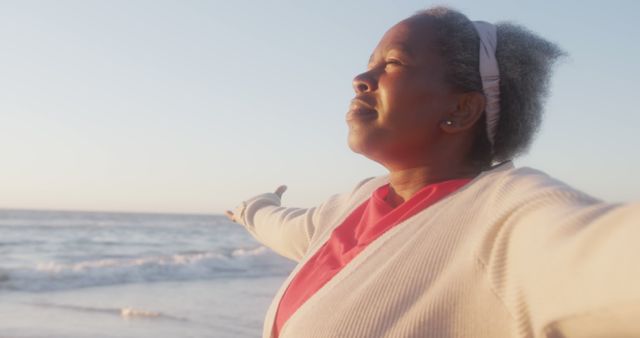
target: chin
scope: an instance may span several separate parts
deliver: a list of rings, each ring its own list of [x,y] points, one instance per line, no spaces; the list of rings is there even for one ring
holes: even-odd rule
[[[392,147],[393,143],[388,142],[380,133],[359,133],[350,131],[348,135],[348,146],[352,151],[365,157],[372,161],[376,162],[386,168],[388,168],[386,164],[397,155],[397,151],[394,151]]]
[[[348,147],[355,153],[359,154],[363,154],[363,149],[366,148],[364,144],[364,140],[360,137],[351,132],[350,131],[348,137],[347,141]]]
[[[365,137],[368,135],[359,134],[350,132],[348,138],[348,145],[351,150],[355,153],[362,155],[372,160],[376,161],[375,157],[375,150],[379,148],[375,144],[374,139],[370,137]]]

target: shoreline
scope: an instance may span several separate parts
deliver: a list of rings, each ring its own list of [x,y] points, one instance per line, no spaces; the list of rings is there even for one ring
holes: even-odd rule
[[[163,282],[119,285],[37,293],[3,291],[3,300],[0,304],[0,337],[18,337],[22,338],[57,337],[75,338],[86,337],[158,337],[231,337],[236,338],[261,336],[264,315],[273,296],[286,277],[228,278],[181,282]]]

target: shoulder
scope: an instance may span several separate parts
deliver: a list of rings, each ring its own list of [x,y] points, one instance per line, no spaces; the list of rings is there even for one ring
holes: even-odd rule
[[[388,175],[382,175],[384,176],[370,177],[366,178],[356,184],[356,185],[352,191],[352,195],[365,195],[370,196],[373,191],[382,186],[388,183]]]
[[[388,183],[388,176],[380,176],[376,177],[370,177],[360,181],[350,190],[346,192],[334,195],[328,198],[325,202],[318,206],[316,212],[314,212],[314,222],[318,227],[319,233],[332,229],[336,226],[356,208],[369,199],[372,193],[379,187]]]
[[[510,162],[485,173],[477,182],[484,192],[489,193],[488,199],[493,204],[499,206],[515,204],[527,204],[544,199],[549,200],[555,199],[568,201],[572,201],[589,204],[599,203],[601,201],[571,186],[560,180],[555,178],[540,170],[528,167],[516,167]]]
[[[321,207],[321,209],[329,210],[344,209],[349,209],[358,205],[368,199],[377,188],[388,183],[388,179],[386,175],[385,176],[371,177],[366,178],[360,181],[349,191],[331,196]]]

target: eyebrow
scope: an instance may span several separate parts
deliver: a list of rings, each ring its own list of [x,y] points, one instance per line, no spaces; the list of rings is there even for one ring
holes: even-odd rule
[[[409,54],[407,55],[413,58],[414,54],[412,50],[407,44],[403,43],[397,43],[391,45],[387,47],[384,51],[385,54],[390,52],[391,51],[396,50],[406,54]],[[370,64],[373,60],[375,53],[371,54],[368,63]]]

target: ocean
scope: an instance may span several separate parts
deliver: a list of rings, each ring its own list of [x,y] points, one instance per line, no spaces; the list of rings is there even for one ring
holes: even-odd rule
[[[272,297],[295,264],[277,255],[257,242],[241,226],[228,221],[223,215],[190,215],[4,210],[0,210],[0,337],[66,337],[260,337],[264,315]]]

